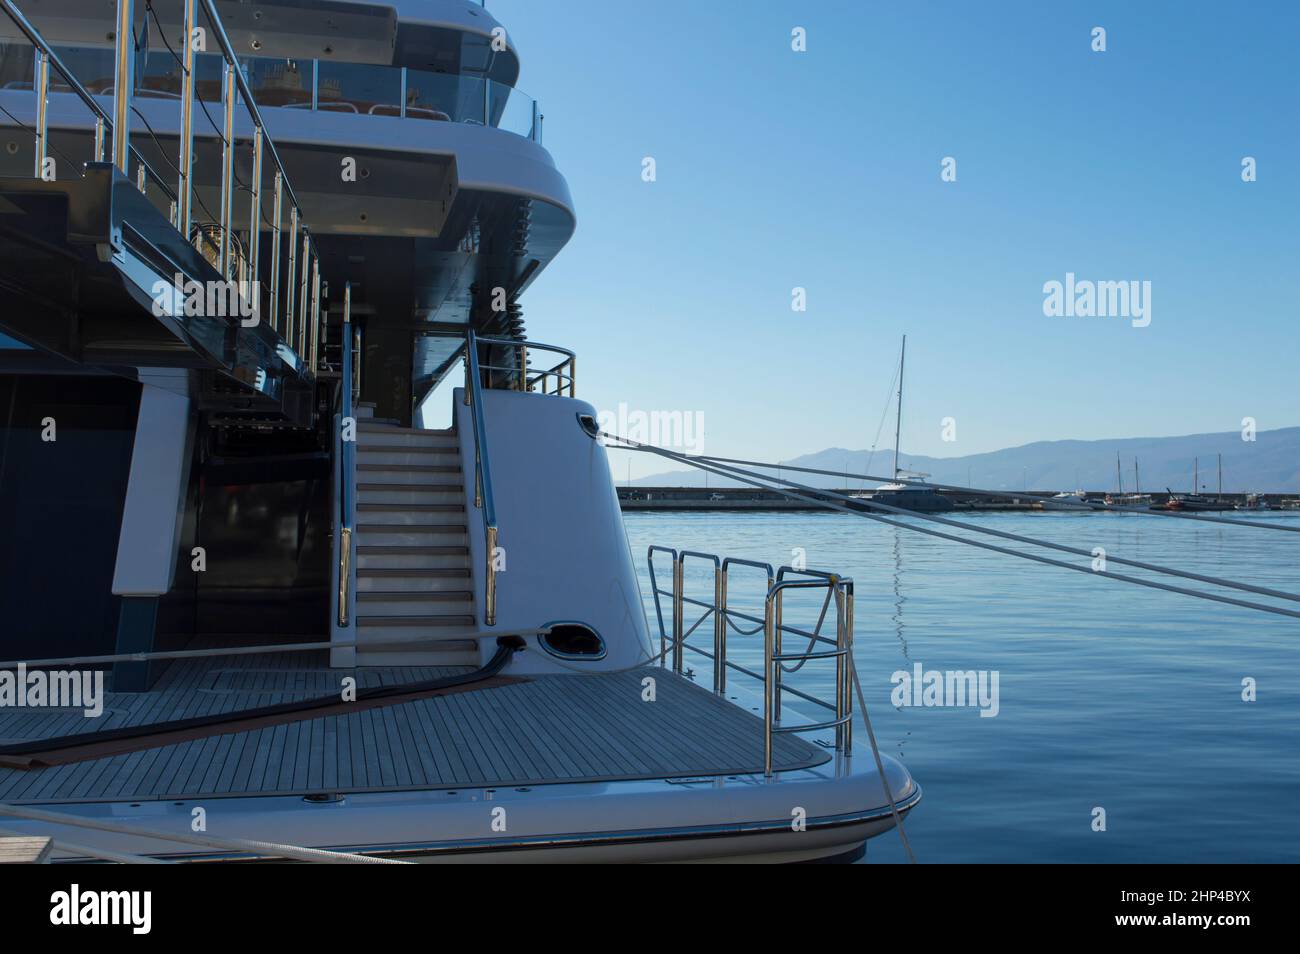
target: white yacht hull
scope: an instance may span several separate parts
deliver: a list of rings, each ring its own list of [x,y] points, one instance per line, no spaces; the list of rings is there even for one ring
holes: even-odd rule
[[[856,741],[850,755],[828,750],[829,759],[811,767],[776,772],[769,779],[758,773],[668,778],[349,792],[310,796],[258,795],[30,803],[30,807],[155,833],[191,833],[196,808],[203,808],[207,835],[356,853],[419,863],[458,864],[528,863],[798,862],[855,856],[865,841],[894,827],[894,817],[870,749]],[[58,840],[114,851],[188,861],[278,860],[273,853],[227,853],[147,837],[5,818],[3,827],[44,832]],[[922,791],[899,761],[881,756],[900,815],[906,815],[921,800]],[[732,702],[746,708],[758,698],[744,690],[729,690]],[[824,748],[833,742],[833,731],[819,730],[804,736]],[[88,860],[72,851],[56,850],[54,861]],[[799,717],[787,706],[787,719]]]

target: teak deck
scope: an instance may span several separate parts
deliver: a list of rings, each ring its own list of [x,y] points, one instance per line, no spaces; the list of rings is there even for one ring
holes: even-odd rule
[[[30,770],[0,769],[0,800],[11,802],[125,801],[206,797],[404,790],[693,777],[761,772],[763,759],[762,719],[665,669],[648,668],[617,673],[533,677],[526,682],[206,738],[76,763]],[[396,667],[353,670],[329,669],[323,654],[282,653],[184,661],[174,664],[151,693],[107,693],[104,716],[87,720],[78,709],[0,709],[0,744],[243,709],[334,693],[345,676],[356,676],[359,686],[400,683],[466,672],[464,668]],[[829,760],[828,752],[788,733],[774,737],[774,761],[780,769],[807,768]],[[642,681],[648,675],[656,679],[656,701],[642,701]]]

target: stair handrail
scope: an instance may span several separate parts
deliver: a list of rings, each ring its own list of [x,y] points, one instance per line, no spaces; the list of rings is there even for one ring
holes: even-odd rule
[[[496,582],[495,555],[498,548],[498,524],[494,505],[481,381],[481,371],[478,359],[478,345],[480,340],[471,327],[466,333],[466,362],[467,378],[464,401],[470,407],[473,425],[475,452],[475,504],[481,511],[485,541],[484,622],[488,627],[496,624]]]
[[[352,565],[353,508],[352,493],[355,482],[355,433],[353,347],[353,337],[350,317],[351,303],[351,285],[348,281],[344,287],[340,397],[340,422],[338,430],[339,464],[339,531],[337,543],[339,572],[337,613],[339,626],[345,629],[349,624],[349,611],[354,569]],[[353,440],[346,439],[345,434],[350,420],[353,430]]]

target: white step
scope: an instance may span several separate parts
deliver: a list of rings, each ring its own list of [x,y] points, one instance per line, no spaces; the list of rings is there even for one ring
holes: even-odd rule
[[[477,640],[458,638],[477,629],[473,617],[468,615],[461,617],[419,617],[389,618],[359,617],[357,629],[358,641],[357,666],[412,666],[453,665],[478,666],[480,660]],[[374,645],[393,638],[408,640],[399,644],[379,646]],[[412,640],[413,636],[425,637]]]
[[[365,567],[358,567],[357,588],[359,593],[381,592],[426,594],[432,596],[450,593],[465,594],[472,585],[469,570],[462,567],[417,570]]]
[[[359,591],[356,596],[356,611],[358,619],[385,617],[473,617],[474,609],[472,594],[465,589],[455,592],[433,593],[411,593]]]
[[[374,416],[375,405],[372,403],[359,403],[354,406],[353,416],[358,421],[372,419]]]
[[[359,422],[357,428],[357,444],[363,450],[368,447],[397,447],[447,451],[452,450],[459,450],[459,440],[455,432],[435,431],[401,428],[386,424]]]
[[[384,504],[417,506],[428,505],[454,505],[463,507],[464,499],[464,490],[456,485],[437,484],[424,486],[418,485],[396,484],[391,485],[364,483],[357,486],[357,502],[363,504]]]
[[[357,547],[435,547],[450,546],[463,547],[469,545],[465,524],[456,525],[452,524],[435,527],[405,527],[393,525],[378,526],[360,521],[357,527]]]
[[[459,472],[462,468],[459,450],[442,447],[431,448],[394,446],[378,444],[358,444],[356,459],[358,465],[386,465],[401,468],[452,468]]]
[[[357,524],[365,526],[395,526],[412,527],[453,526],[464,527],[467,521],[463,504],[427,504],[413,505],[358,502],[357,507]]]
[[[409,464],[401,460],[383,460],[397,455],[358,454],[356,458],[356,483],[455,483],[461,487],[460,458],[433,454],[409,455],[436,459],[440,458],[446,463],[421,463]]]
[[[425,570],[430,569],[468,569],[470,558],[468,547],[459,545],[403,546],[369,546],[359,545],[357,559],[358,570],[373,569]]]
[[[408,638],[415,634],[427,635],[430,643],[434,643],[477,631],[476,622],[471,614],[460,615],[393,617],[375,617],[362,614],[357,618],[358,640],[373,642],[388,638]]]

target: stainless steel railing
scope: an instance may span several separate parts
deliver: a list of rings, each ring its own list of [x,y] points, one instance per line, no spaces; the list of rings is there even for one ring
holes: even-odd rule
[[[49,149],[48,106],[51,67],[94,116],[93,162],[105,161],[106,140],[112,140],[112,162],[128,177],[135,161],[137,187],[147,195],[150,183],[167,199],[170,222],[202,252],[205,241],[212,243],[212,260],[225,281],[245,281],[260,309],[260,235],[263,225],[263,168],[268,162],[272,171],[271,270],[269,286],[269,326],[292,347],[314,375],[319,370],[320,306],[319,253],[302,218],[301,205],[261,114],[213,0],[183,0],[184,54],[177,57],[182,72],[181,127],[175,189],[129,143],[135,63],[134,38],[135,0],[116,0],[114,73],[112,115],[104,109],[22,11],[15,0],[0,0],[0,7],[36,50],[33,87],[36,97],[36,177],[42,177]],[[191,40],[199,26],[200,11],[218,45],[223,65],[223,123],[216,133],[222,144],[219,209],[201,226],[194,228],[194,107],[196,100],[195,49]],[[246,187],[251,195],[245,243],[237,242],[234,201],[239,185],[234,168],[236,148],[235,117],[240,100],[254,128],[251,137],[253,181]],[[286,202],[289,208],[287,263],[282,268],[281,257]],[[302,235],[302,252],[298,252],[299,231]]]
[[[714,692],[725,693],[727,670],[735,670],[762,682],[764,702],[764,773],[773,775],[773,738],[779,734],[834,729],[836,750],[848,753],[852,744],[852,655],[854,587],[852,579],[828,572],[782,567],[775,572],[770,564],[654,545],[646,550],[651,588],[660,634],[660,663],[682,674],[686,649],[713,660]],[[765,570],[764,613],[761,618],[729,607],[730,569],[735,565]],[[787,684],[783,676],[799,671],[809,660],[835,660],[835,698],[833,703]],[[784,595],[790,591],[823,591],[826,595],[815,627],[810,631],[784,623]],[[757,672],[728,659],[727,628],[746,636],[764,632],[763,672]],[[782,694],[787,692],[834,714],[830,719],[811,723],[781,724]],[[685,595],[686,560],[704,560],[713,564],[713,598],[710,602]],[[689,644],[689,636],[709,618],[713,619],[713,652]],[[672,559],[672,590],[664,590],[658,583],[654,558],[657,552]],[[804,651],[786,651],[782,640],[788,634],[809,640]],[[835,606],[835,638],[821,634],[832,601]],[[665,626],[661,597],[671,597],[671,635]],[[702,609],[701,615],[688,629],[685,624],[686,606]],[[737,624],[738,619],[755,625],[748,631]]]
[[[481,340],[472,329],[467,330],[465,349],[466,375],[465,402],[470,406],[474,432],[475,456],[475,506],[480,509],[484,531],[485,550],[484,625],[493,626],[496,621],[496,561],[499,542],[499,534],[493,494],[486,425],[481,385],[482,371],[478,358],[478,345]]]
[[[192,37],[197,26],[195,3],[201,4],[223,58],[223,99],[224,111],[220,222],[222,239],[221,268],[224,278],[231,278],[230,238],[233,227],[233,198],[237,185],[233,167],[235,144],[234,122],[237,92],[254,127],[253,144],[254,183],[251,192],[248,232],[250,237],[250,266],[252,287],[258,288],[257,238],[262,226],[261,179],[264,159],[269,159],[273,170],[273,207],[277,210],[275,220],[270,223],[272,232],[271,325],[301,357],[308,358],[312,374],[318,372],[320,307],[319,284],[319,253],[302,218],[301,205],[239,63],[239,59],[221,21],[214,0],[185,0],[186,40]],[[186,105],[182,118],[182,158],[180,191],[183,205],[188,209],[192,193],[193,110],[190,106],[196,94],[192,44],[188,41],[181,102]],[[285,198],[291,207],[283,327],[279,315],[281,215]],[[294,326],[295,284],[301,288],[297,326]],[[295,255],[298,229],[303,233],[301,260]],[[188,235],[188,220],[178,220],[178,228]],[[118,0],[119,8],[132,5],[133,0]],[[122,84],[119,79],[117,93],[122,96]]]
[[[34,177],[42,179],[49,146],[48,135],[48,98],[50,90],[50,68],[52,67],[95,117],[94,161],[104,161],[106,136],[115,134],[117,126],[108,112],[101,107],[60,56],[26,17],[13,0],[0,0],[0,7],[27,38],[36,51],[36,71],[33,89],[37,97],[36,158]],[[124,173],[129,174],[131,154],[137,162],[137,184],[142,174],[157,185],[173,202],[177,199],[176,194],[142,156],[128,145],[113,156]]]
[[[497,372],[510,377],[514,382],[514,389],[527,392],[537,391],[541,393],[572,397],[576,396],[576,354],[569,349],[527,340],[484,336],[477,336],[478,343],[511,350],[516,353],[506,365],[484,364],[479,367],[481,371]],[[530,371],[528,364],[530,353],[544,353],[561,356],[561,360],[553,366],[539,371]],[[553,389],[547,384],[554,381]]]

